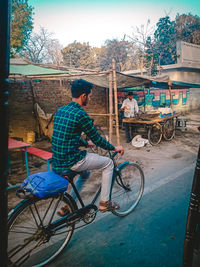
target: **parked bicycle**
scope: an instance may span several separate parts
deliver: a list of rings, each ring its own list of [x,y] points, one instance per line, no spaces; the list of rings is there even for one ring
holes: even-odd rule
[[[69,181],[76,194],[81,207],[79,209],[74,199],[67,192],[63,192],[41,198],[33,195],[23,187],[17,190],[17,196],[24,198],[9,214],[8,221],[8,256],[9,266],[42,266],[47,264],[58,256],[68,244],[75,229],[82,227],[94,221],[99,208],[95,204],[100,194],[101,186],[97,191],[91,203],[85,204],[74,184],[73,178],[78,174],[70,169],[68,175],[64,177]],[[139,202],[142,196],[144,188],[144,174],[141,168],[137,163],[126,161],[118,165],[115,157],[117,152],[112,153],[114,154],[109,153],[114,163],[114,168],[112,184],[110,195],[110,200],[119,203],[120,209],[111,211],[114,215],[122,217],[127,215],[132,212]],[[57,212],[62,207],[67,205],[69,213],[63,217],[59,217]]]

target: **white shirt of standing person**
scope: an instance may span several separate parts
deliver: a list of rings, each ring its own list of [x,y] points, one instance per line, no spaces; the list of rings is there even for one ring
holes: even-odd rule
[[[124,110],[124,115],[126,118],[130,118],[135,116],[135,113],[138,113],[139,110],[138,105],[136,100],[132,98],[132,99],[131,99],[128,98],[124,100],[122,105],[121,109]]]

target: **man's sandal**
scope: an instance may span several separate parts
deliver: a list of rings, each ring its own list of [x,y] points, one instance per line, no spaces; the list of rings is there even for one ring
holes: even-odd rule
[[[57,214],[61,217],[63,217],[70,213],[68,206],[67,205],[63,207],[61,207],[60,211],[57,212]]]
[[[115,210],[120,209],[120,208],[119,204],[115,203],[116,202],[106,201],[101,201],[99,205],[99,211],[103,213],[103,212]]]

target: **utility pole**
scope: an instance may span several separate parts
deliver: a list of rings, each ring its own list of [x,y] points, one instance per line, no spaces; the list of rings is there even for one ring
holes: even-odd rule
[[[0,234],[1,246],[0,250],[1,266],[7,266],[7,216],[8,212],[7,203],[7,189],[8,167],[8,87],[9,65],[10,43],[10,14],[11,4],[10,0],[0,0],[0,34],[1,38],[0,45],[0,124],[1,128],[0,149],[0,209],[1,213],[0,220]]]

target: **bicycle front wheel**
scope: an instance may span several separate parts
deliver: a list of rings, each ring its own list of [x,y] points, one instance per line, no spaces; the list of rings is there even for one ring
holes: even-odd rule
[[[69,212],[73,212],[76,207],[72,201],[67,197],[63,195],[53,196],[43,199],[35,198],[23,201],[11,214],[8,220],[8,258],[9,266],[42,266],[48,263],[58,256],[70,240],[74,230],[74,224],[68,225],[66,224],[64,228],[51,231],[48,227],[48,225],[61,218],[57,215],[57,211],[62,207],[67,205]]]
[[[111,195],[111,200],[119,204],[120,208],[121,209],[115,210],[113,210],[112,213],[118,216],[122,217],[127,215],[131,212],[132,212],[139,202],[142,196],[144,189],[144,174],[141,168],[138,164],[130,162],[126,164],[119,166],[119,170],[117,174],[116,179],[113,185]]]

